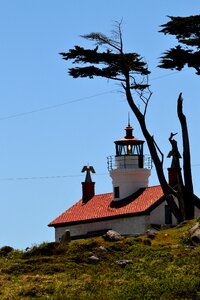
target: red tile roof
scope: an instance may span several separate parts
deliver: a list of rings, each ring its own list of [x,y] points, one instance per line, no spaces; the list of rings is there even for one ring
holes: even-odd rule
[[[121,200],[122,206],[114,205],[112,199],[114,194],[110,193],[96,195],[85,204],[80,200],[70,208],[63,213],[49,224],[49,226],[57,226],[68,223],[80,222],[82,223],[90,221],[94,221],[100,219],[118,217],[144,213],[159,201],[163,194],[162,190],[160,186],[154,186],[143,189],[138,195],[134,194],[126,199],[129,201],[123,203],[124,200]],[[116,203],[120,205],[120,201]]]

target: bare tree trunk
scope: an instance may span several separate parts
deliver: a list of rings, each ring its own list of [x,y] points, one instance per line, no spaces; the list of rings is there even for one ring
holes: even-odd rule
[[[159,181],[161,185],[165,198],[178,222],[184,221],[184,217],[180,209],[177,205],[174,200],[174,198],[178,198],[178,196],[177,192],[172,189],[167,182],[164,174],[162,161],[160,159],[158,155],[154,140],[147,129],[144,115],[140,112],[138,108],[135,104],[132,97],[130,90],[129,78],[130,77],[126,76],[126,86],[124,86],[126,93],[127,100],[140,125],[142,131],[148,145],[150,153],[156,169]],[[172,195],[174,196],[173,198]]]
[[[173,161],[172,161],[174,165],[173,167],[175,168],[177,178],[177,182],[178,186],[177,188],[179,197],[178,196],[179,207],[184,218],[185,220],[185,201],[184,197],[185,193],[185,188],[183,182],[183,181],[180,164],[179,159],[180,156],[177,144],[177,141],[173,139],[174,135],[177,135],[172,133],[170,134],[169,140],[172,146],[172,151]]]
[[[182,98],[182,94],[180,93],[177,104],[177,111],[182,131],[183,151],[183,169],[185,185],[185,192],[184,196],[185,200],[185,219],[193,219],[194,217],[194,202],[193,198],[194,198],[193,186],[192,177],[191,166],[190,149],[188,131],[187,127],[187,123],[185,115],[183,113],[183,108],[182,104],[183,100]]]

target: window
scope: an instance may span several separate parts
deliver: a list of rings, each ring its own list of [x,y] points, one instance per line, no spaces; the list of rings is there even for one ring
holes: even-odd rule
[[[165,205],[165,224],[172,224],[172,213],[169,205]]]
[[[144,167],[143,164],[144,164],[143,161],[144,160],[143,155],[139,155],[138,158],[138,166],[139,168],[143,168]]]
[[[119,187],[114,187],[114,198],[119,198]]]

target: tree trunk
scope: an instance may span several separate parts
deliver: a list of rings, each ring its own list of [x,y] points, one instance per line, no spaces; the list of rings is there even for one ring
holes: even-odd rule
[[[171,133],[169,140],[172,146],[172,154],[173,158],[172,162],[173,166],[175,169],[177,178],[178,190],[179,197],[178,199],[179,203],[179,207],[181,211],[181,213],[184,219],[185,219],[185,201],[184,197],[185,193],[185,188],[183,182],[179,158],[180,158],[179,149],[178,151],[177,141],[173,139],[173,136],[177,134],[175,134]]]
[[[182,104],[183,100],[182,98],[182,94],[180,93],[177,104],[177,111],[182,131],[183,151],[183,169],[185,185],[185,192],[184,196],[185,202],[185,219],[193,219],[194,217],[194,202],[193,198],[194,198],[193,186],[192,177],[191,166],[190,149],[188,131],[187,127],[187,123],[185,115],[183,113],[183,109]]]
[[[184,216],[182,214],[180,209],[177,205],[174,200],[174,197],[177,198],[178,200],[178,196],[177,192],[172,189],[167,182],[164,173],[163,169],[163,165],[158,155],[156,147],[153,138],[147,129],[144,115],[140,112],[138,108],[135,104],[132,97],[130,90],[129,76],[127,74],[126,79],[126,84],[125,88],[127,100],[140,125],[142,131],[148,145],[150,153],[156,169],[159,181],[163,191],[165,198],[178,222],[180,222],[184,220]],[[174,196],[173,198],[172,195]]]

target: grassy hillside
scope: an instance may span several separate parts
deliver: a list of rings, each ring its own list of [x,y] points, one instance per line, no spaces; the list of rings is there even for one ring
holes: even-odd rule
[[[14,250],[9,252],[10,248],[0,248],[0,299],[58,299],[63,300],[68,299],[73,300],[84,299],[110,299],[127,299],[168,299],[172,300],[179,299],[200,299],[200,247],[191,247],[188,242],[187,230],[191,227],[192,221],[186,225],[180,228],[163,230],[158,233],[154,239],[150,240],[143,236],[135,238],[126,238],[122,241],[116,242],[107,242],[100,238],[91,239],[71,242],[67,245],[63,245],[55,243],[46,243],[32,248],[25,252]],[[92,259],[91,256],[97,257]]]

